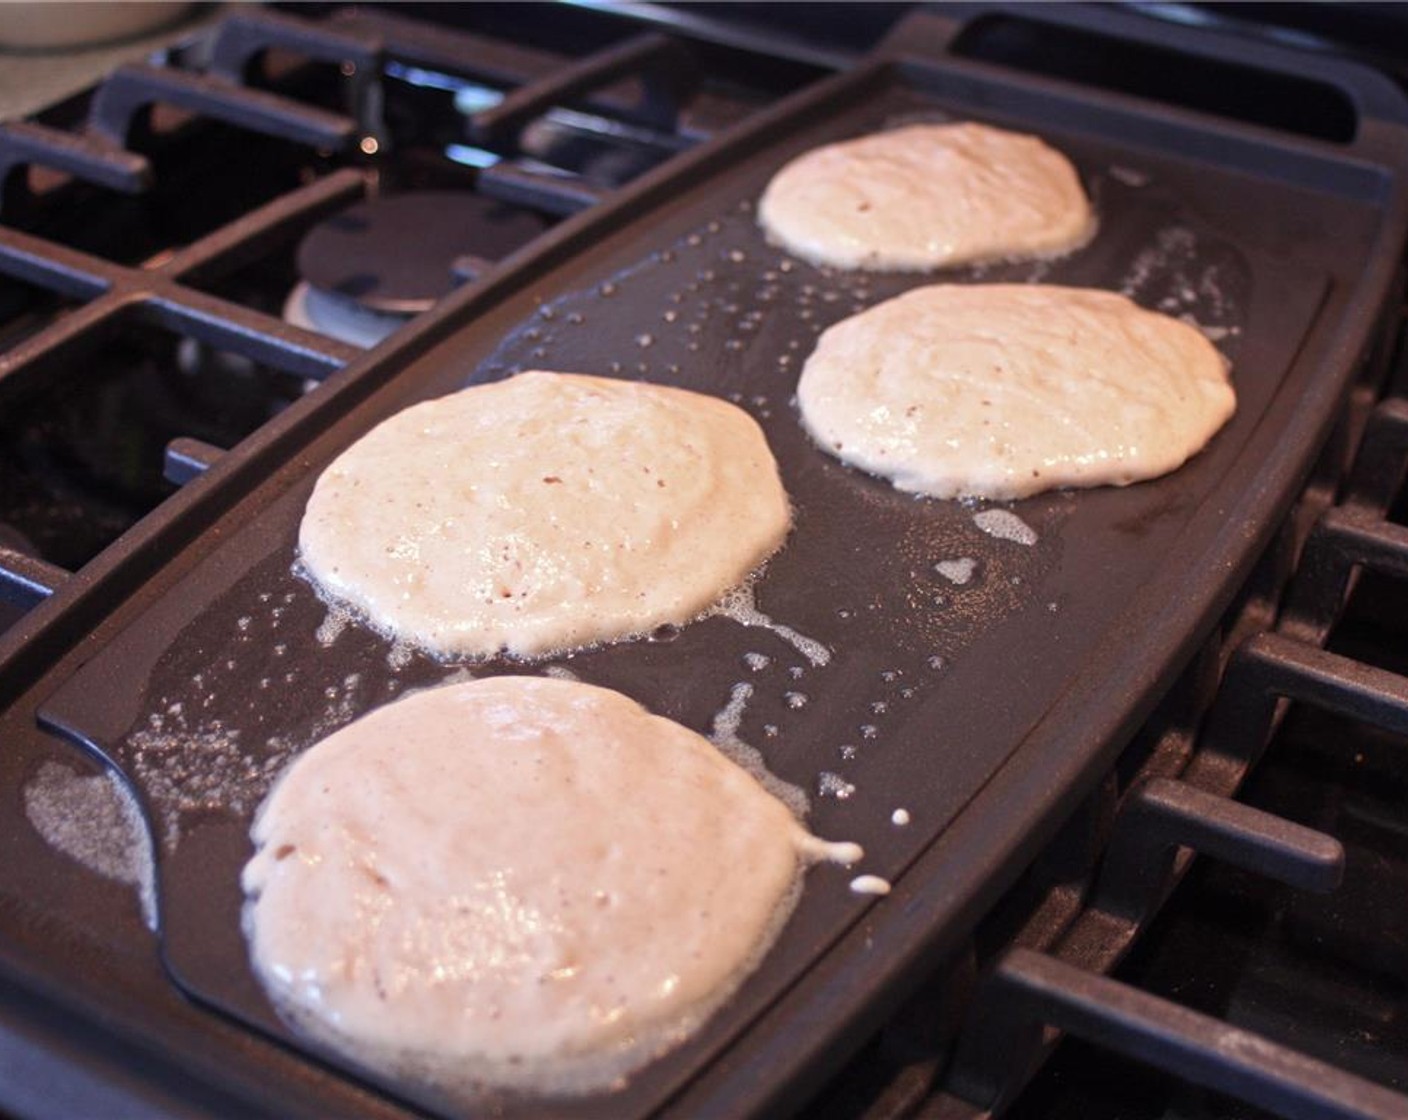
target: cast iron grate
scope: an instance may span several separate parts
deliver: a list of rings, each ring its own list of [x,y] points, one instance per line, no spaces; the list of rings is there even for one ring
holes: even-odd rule
[[[134,195],[151,187],[151,160],[134,148],[147,137],[156,107],[177,110],[181,117],[199,116],[325,152],[375,155],[406,140],[388,119],[386,83],[399,80],[451,92],[475,91],[480,101],[466,114],[465,139],[482,150],[481,190],[490,196],[568,214],[596,200],[602,187],[585,176],[547,167],[524,154],[523,131],[542,115],[576,106],[622,128],[635,126],[668,153],[683,149],[744,118],[750,106],[718,91],[701,91],[701,69],[690,46],[659,32],[644,32],[575,58],[381,12],[352,10],[318,22],[266,11],[232,13],[221,22],[209,47],[209,62],[203,70],[141,64],[122,66],[97,89],[80,130],[71,132],[30,121],[0,125],[0,176],[7,210],[23,205],[31,165]],[[302,63],[335,67],[340,89],[335,110],[275,90],[269,71],[288,72],[290,56]],[[393,123],[414,131],[418,124],[405,118]]]
[[[128,268],[8,227],[0,227],[0,273],[86,302],[23,341],[0,358],[0,395],[24,393],[28,383],[52,378],[58,366],[92,349],[113,320],[134,315],[170,330],[304,378],[321,379],[341,368],[361,351],[352,346],[189,287],[189,281],[227,269],[264,244],[284,238],[363,195],[367,184],[361,172],[342,169],[253,213],[235,224],[172,254],[150,268]],[[51,595],[69,573],[52,564],[14,551],[0,552],[0,586],[8,603],[28,607]],[[192,458],[189,444],[173,448],[173,456]],[[212,448],[199,453],[206,464],[213,460]]]

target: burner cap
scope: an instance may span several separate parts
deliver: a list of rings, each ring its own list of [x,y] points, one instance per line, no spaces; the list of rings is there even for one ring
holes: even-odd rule
[[[355,300],[365,308],[383,313],[414,314],[426,310],[455,287],[452,265],[464,255],[497,261],[539,235],[548,223],[537,214],[467,192],[418,191],[366,200],[317,225],[300,244],[297,262],[300,275],[315,288]]]
[[[290,291],[283,308],[283,318],[293,325],[329,336],[365,349],[373,347],[410,321],[411,316],[370,310],[352,299],[324,292],[302,280]]]

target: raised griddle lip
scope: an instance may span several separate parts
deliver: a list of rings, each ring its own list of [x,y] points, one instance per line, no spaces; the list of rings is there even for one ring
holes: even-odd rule
[[[791,992],[749,1034],[751,1053],[733,1056],[705,1075],[678,1103],[687,1112],[709,1099],[730,1101],[730,1111],[761,1111],[790,1099],[826,1056],[826,1046],[788,1044],[778,1020],[805,1000],[811,1011],[834,1012],[847,1023],[864,1023],[887,1001],[874,995],[881,988],[893,998],[909,977],[948,946],[933,936],[932,908],[966,896],[960,912],[971,917],[1000,888],[1069,805],[1071,793],[1098,773],[1147,709],[1168,667],[1149,664],[1143,677],[1099,709],[1105,717],[1071,725],[1072,755],[1056,766],[1070,785],[1018,765],[1023,749],[993,778],[983,796],[998,788],[1017,810],[1006,836],[965,835],[963,817],[901,882],[884,907],[903,916],[890,952],[875,964],[866,995],[834,989],[825,960],[805,988]],[[732,140],[700,150],[646,180],[603,213],[585,215],[555,232],[549,242],[509,262],[489,282],[450,301],[445,307],[339,375],[327,395],[255,437],[157,515],[157,524],[136,531],[42,609],[37,620],[0,648],[0,683],[21,683],[61,655],[59,650],[29,658],[25,634],[78,635],[85,621],[82,606],[110,590],[128,596],[141,590],[143,573],[162,566],[156,551],[182,540],[191,540],[242,497],[241,489],[258,482],[265,468],[291,458],[331,416],[342,416],[415,355],[423,353],[473,316],[474,309],[507,297],[531,281],[533,272],[569,258],[596,236],[624,225],[688,172],[706,165],[723,149],[737,158],[767,142],[797,115],[824,107],[837,92],[862,87],[884,73],[885,60],[876,60],[855,74],[827,82],[768,114]],[[1210,627],[1274,528],[1274,513],[1287,507],[1333,419],[1334,408],[1306,407],[1279,434],[1276,450],[1208,546],[1220,570],[1191,577],[1201,594],[1170,599],[1177,607],[1159,616],[1156,636],[1168,639],[1180,660]],[[1332,397],[1342,390],[1390,283],[1394,260],[1382,252],[1361,273],[1334,337],[1316,360],[1337,373],[1322,395]],[[1401,162],[1384,153],[1298,141],[1287,145],[1341,166],[1377,169],[1385,189],[1380,244],[1400,242],[1405,222]],[[912,889],[921,868],[963,844],[973,845],[972,871]],[[1207,122],[1178,112],[1161,114],[1172,124],[1208,128]],[[1258,130],[1228,125],[1227,134],[1265,140]],[[1169,594],[1184,581],[1169,579],[1155,589]],[[843,942],[843,948],[866,934],[860,925]],[[951,62],[944,66],[961,75],[966,64]],[[1265,443],[1278,433],[1261,433]]]

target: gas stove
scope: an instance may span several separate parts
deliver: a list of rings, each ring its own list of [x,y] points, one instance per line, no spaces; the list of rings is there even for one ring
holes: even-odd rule
[[[1363,122],[1389,133],[1392,88],[1328,53],[1334,44],[1248,23],[1242,7],[1051,13],[988,5],[920,17],[889,4],[824,6],[802,29],[793,7],[420,6],[239,10],[80,95],[0,131],[0,687],[10,868],[0,879],[1,1106],[20,1116],[139,1113],[406,1116],[404,1103],[186,998],[164,971],[126,860],[93,854],[93,839],[143,846],[93,757],[35,723],[57,688],[110,661],[132,619],[117,608],[155,584],[169,559],[212,547],[264,493],[255,486],[297,469],[324,429],[405,377],[406,364],[495,308],[488,295],[585,253],[584,240],[616,237],[640,212],[662,213],[661,190],[686,191],[672,171],[715,150],[761,148],[798,115],[791,107],[862,70],[869,50],[942,50],[959,95],[992,112],[1011,73],[1056,96],[1075,86],[1143,99],[1149,121],[1214,165],[1227,155],[1177,116],[1187,110],[1233,120],[1287,161],[1304,156],[1318,169],[1298,190],[1345,189],[1398,241],[1364,261],[1383,281],[1345,317],[1365,325],[1336,337],[1349,378],[1316,428],[1319,442],[1243,570],[1231,575],[1137,725],[1102,749],[1113,761],[1035,827],[1046,842],[1011,861],[977,907],[834,1033],[789,1065],[785,1031],[668,1093],[668,1115],[720,1108],[842,1117],[1408,1116],[1408,1032],[1403,1024],[1408,928],[1394,888],[1408,876],[1405,739],[1408,729],[1408,556],[1403,485],[1408,446],[1402,287],[1404,213],[1395,183],[1361,184]],[[786,1075],[760,1088],[759,1053]],[[66,827],[77,811],[102,819],[103,829]],[[1336,276],[1321,297],[1331,305],[1349,283]],[[1211,34],[1182,25],[1221,19]]]

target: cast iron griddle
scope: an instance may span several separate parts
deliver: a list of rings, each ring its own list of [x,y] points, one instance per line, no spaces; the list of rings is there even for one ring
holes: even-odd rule
[[[240,929],[240,879],[251,816],[277,769],[320,737],[396,695],[464,673],[542,672],[543,665],[440,663],[335,619],[294,569],[298,519],[318,472],[361,433],[408,404],[525,368],[555,368],[664,381],[736,399],[763,423],[796,509],[796,530],[756,587],[759,609],[831,650],[830,663],[816,666],[778,634],[717,616],[654,639],[583,653],[559,664],[703,732],[730,700],[744,703],[740,737],[761,749],[774,773],[805,788],[855,792],[814,798],[813,832],[865,845],[864,871],[895,880],[896,892],[880,902],[850,893],[843,869],[814,869],[797,911],[763,966],[702,1032],[613,1095],[552,1103],[557,1115],[628,1117],[673,1108],[737,1113],[764,1108],[901,989],[903,979],[952,942],[1119,747],[1222,607],[1311,462],[1348,379],[1383,285],[1351,293],[1336,277],[1387,270],[1379,242],[1402,222],[1400,168],[1379,155],[1389,124],[1349,152],[946,59],[873,64],[811,91],[723,144],[650,180],[557,246],[519,260],[510,280],[468,292],[346,374],[366,388],[332,395],[301,453],[246,492],[206,541],[148,585],[142,615],[71,677],[43,708],[42,720],[103,754],[133,781],[156,831],[162,943],[172,976],[190,994],[311,1053],[275,1016],[249,970]],[[910,498],[819,453],[802,433],[790,401],[796,374],[818,331],[861,307],[935,280],[1032,280],[1118,289],[1210,328],[1234,363],[1239,413],[1204,453],[1172,477],[1124,489],[1044,495],[1010,506],[1041,538],[1034,547],[989,538],[973,526],[971,506]],[[768,247],[753,224],[751,203],[784,160],[815,145],[910,120],[977,119],[1038,133],[1073,158],[1096,201],[1102,226],[1092,246],[1062,261],[916,276],[827,274]],[[536,1111],[542,1101],[445,1096],[430,1087],[353,1070],[402,1098],[442,1114]],[[958,588],[934,571],[937,560],[975,558],[976,580]],[[1363,246],[1357,267],[1340,274],[1347,245]],[[910,811],[909,827],[891,823],[894,808]]]

